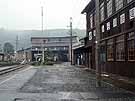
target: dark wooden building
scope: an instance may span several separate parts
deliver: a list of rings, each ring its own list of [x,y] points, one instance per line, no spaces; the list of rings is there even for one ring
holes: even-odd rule
[[[95,0],[91,0],[87,6],[86,6],[82,12],[82,14],[86,14],[86,30],[85,45],[84,47],[85,51],[85,66],[89,68],[90,70],[94,70],[94,72],[96,68],[95,67],[95,43],[96,45],[95,38],[96,34],[95,19]]]
[[[131,77],[135,77],[135,0],[100,0],[100,26],[101,30],[100,35],[100,64],[102,72],[124,76]]]
[[[100,0],[99,8],[100,18],[99,16],[100,32],[100,38],[99,42],[100,47],[99,52],[99,68],[101,68],[101,72],[104,73],[117,75],[129,77],[135,77],[135,0]],[[85,66],[89,67],[90,69],[95,70],[95,46],[96,42],[95,40],[96,32],[96,28],[95,21],[96,15],[95,0],[91,0],[89,3],[82,12],[82,14],[86,14],[86,28],[87,33],[85,39],[85,44],[84,49],[86,53],[85,58]]]
[[[86,65],[85,56],[86,58],[86,51],[84,47],[84,42],[85,44],[84,39],[83,37],[82,39],[80,39],[78,43],[73,44],[73,49],[72,47],[73,51],[73,64],[75,65],[82,66],[82,67]]]

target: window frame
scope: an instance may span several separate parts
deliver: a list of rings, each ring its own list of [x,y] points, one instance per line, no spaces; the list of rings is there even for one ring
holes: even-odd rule
[[[111,16],[113,11],[112,4],[113,6],[113,1],[111,0],[107,0],[107,17]]]
[[[107,22],[106,26],[107,24],[107,30],[108,32],[111,28],[111,23],[109,22]]]
[[[91,14],[90,17],[90,27],[92,30],[93,26],[93,14]]]
[[[113,38],[108,40],[107,41],[107,61],[114,61],[114,39]]]
[[[126,20],[126,16],[124,12],[123,14],[120,15],[120,24],[124,24]]]
[[[127,4],[133,1],[134,0],[126,0]]]
[[[105,12],[104,9],[105,11],[104,3],[103,1],[100,6],[100,22],[104,21],[105,17]]]
[[[128,48],[127,51],[128,51],[128,61],[135,61],[135,32],[130,32],[130,33],[128,33],[128,38],[127,38],[127,46]],[[130,55],[132,54],[132,52],[131,52],[131,47],[133,47],[133,56]],[[130,59],[132,56],[134,59]],[[129,54],[130,51],[131,53]],[[131,34],[131,37],[130,34]],[[133,45],[133,46],[132,45]]]
[[[113,27],[117,27],[118,25],[118,23],[117,18],[114,18],[113,21]]]
[[[115,0],[115,5],[116,11],[120,10],[124,5],[124,0]]]
[[[104,33],[105,31],[105,25],[101,25],[101,32]]]
[[[134,7],[130,9],[129,10],[129,18],[130,20],[135,18],[135,7]]]
[[[118,36],[116,37],[116,61],[125,61],[125,57],[126,57],[126,51],[125,51],[125,36],[124,35]],[[124,55],[122,53],[124,51]],[[119,53],[118,55],[117,53]],[[122,51],[122,50],[124,50]],[[122,48],[122,49],[121,48]],[[123,57],[124,57],[124,58]],[[123,59],[122,59],[123,58]]]
[[[93,39],[92,32],[91,30],[89,33],[89,41]]]

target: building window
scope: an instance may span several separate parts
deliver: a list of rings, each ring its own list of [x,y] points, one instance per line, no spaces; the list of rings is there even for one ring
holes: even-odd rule
[[[115,0],[116,11],[122,8],[123,6],[123,0]]]
[[[108,22],[107,25],[107,30],[110,30],[110,22]]]
[[[102,62],[106,62],[106,42],[104,41],[105,42],[101,42],[100,51],[100,61]]]
[[[127,43],[128,47],[127,45],[128,49],[128,60],[131,61],[135,61],[135,33],[133,32],[132,32],[128,34],[128,45]]]
[[[129,18],[132,19],[135,17],[135,7],[129,10]]]
[[[119,61],[125,61],[125,50],[124,39],[124,35],[117,37],[116,40],[116,60]]]
[[[103,2],[100,6],[100,21],[102,22],[103,21],[105,17],[104,12],[104,4]]]
[[[125,14],[121,14],[123,15],[120,15],[120,24],[126,23],[125,22]]]
[[[107,16],[109,17],[112,13],[112,0],[107,0]]]
[[[92,40],[92,32],[90,30],[89,35],[89,40]]]
[[[117,18],[113,19],[113,27],[116,27],[117,25]]]
[[[96,30],[93,31],[93,36],[96,36]]]
[[[103,24],[101,29],[103,33],[104,31],[105,33],[105,29]]]
[[[127,0],[127,3],[129,3],[134,0]]]
[[[107,61],[113,61],[114,59],[114,50],[113,43],[113,39],[109,39],[107,42]]]
[[[93,15],[91,15],[90,18],[90,28],[93,28]]]

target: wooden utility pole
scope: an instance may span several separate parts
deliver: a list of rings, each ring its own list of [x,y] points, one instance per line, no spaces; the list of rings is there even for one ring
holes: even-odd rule
[[[16,53],[18,49],[18,40],[19,42],[18,38],[18,34],[16,37]]]
[[[95,55],[96,67],[97,81],[97,86],[101,86],[101,68],[99,64],[100,62],[100,55],[99,57],[100,53],[99,54],[100,50],[99,52],[100,48],[100,45],[99,47],[100,43],[100,13],[99,15],[100,11],[99,0],[95,0],[96,6],[96,53],[95,51],[96,55],[95,53],[96,57]]]
[[[45,43],[43,39],[42,46],[42,63],[46,62],[44,60],[45,57],[44,54],[44,45]],[[41,8],[41,12],[42,22],[41,20],[42,24],[42,28],[41,26],[42,35],[43,33],[43,24],[44,26],[43,21],[44,21],[43,16],[44,18],[43,9],[43,5]]]
[[[72,64],[72,43],[73,45],[72,40],[72,35],[73,37],[72,32],[72,17],[70,17],[70,48],[71,46],[70,50],[71,48],[70,52],[71,50],[70,54],[71,52],[71,58],[70,56],[71,62],[71,66]]]

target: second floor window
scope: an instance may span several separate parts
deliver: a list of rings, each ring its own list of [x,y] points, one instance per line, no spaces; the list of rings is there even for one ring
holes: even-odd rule
[[[96,30],[93,31],[93,36],[96,36]]]
[[[101,27],[101,31],[104,32],[105,32],[105,29],[103,24]]]
[[[135,7],[129,10],[129,18],[132,19],[135,17]]]
[[[123,15],[120,15],[120,24],[126,23],[125,22],[125,14],[121,14]]]
[[[100,6],[100,21],[102,22],[104,19],[105,18],[104,13],[104,4],[103,2]]]
[[[127,0],[127,3],[129,3],[134,0]]]
[[[107,0],[107,16],[109,17],[112,13],[112,0]]]
[[[123,0],[115,0],[116,11],[122,8],[123,6]]]
[[[117,18],[113,19],[113,27],[116,27],[117,25]]]
[[[110,30],[110,22],[108,22],[107,25],[107,30]]]
[[[90,30],[89,35],[89,40],[92,40],[92,32]]]
[[[90,28],[93,28],[93,15],[91,15],[90,18]]]

